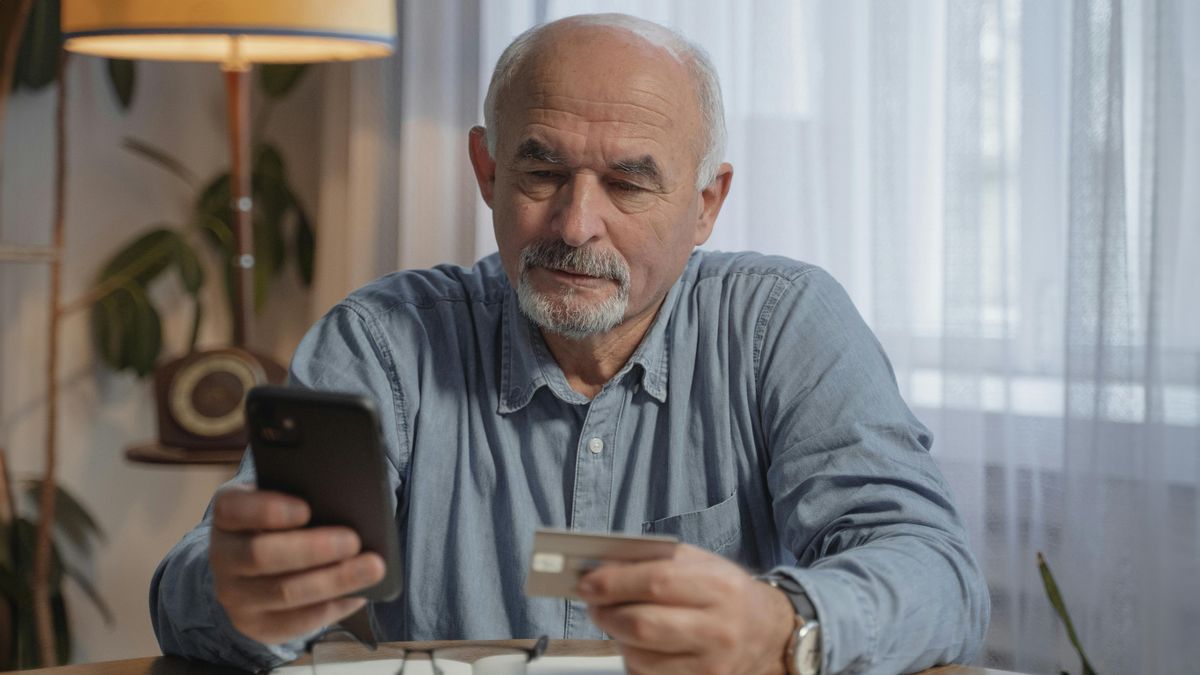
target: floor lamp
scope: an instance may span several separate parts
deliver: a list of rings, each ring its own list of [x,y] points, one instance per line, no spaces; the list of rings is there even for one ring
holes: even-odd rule
[[[245,443],[241,405],[248,387],[283,377],[282,367],[248,351],[252,335],[254,268],[249,100],[249,68],[252,63],[304,63],[381,57],[392,53],[396,40],[395,0],[62,0],[62,28],[65,50],[113,58],[140,60],[206,61],[219,63],[225,74],[231,166],[231,193],[236,245],[233,298],[233,349],[200,352],[161,366],[155,377],[159,406],[159,443],[129,449],[127,456],[138,461],[200,463],[235,461]]]

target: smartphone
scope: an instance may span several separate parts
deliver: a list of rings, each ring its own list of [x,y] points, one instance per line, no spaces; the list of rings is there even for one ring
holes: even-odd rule
[[[387,472],[387,464],[375,405],[361,395],[259,385],[248,392],[245,410],[251,448],[259,489],[283,492],[307,501],[312,515],[309,526],[337,525],[350,527],[359,534],[363,550],[376,552],[385,560],[387,571],[380,583],[353,594],[375,601],[391,600],[399,595],[402,585],[402,565]]]

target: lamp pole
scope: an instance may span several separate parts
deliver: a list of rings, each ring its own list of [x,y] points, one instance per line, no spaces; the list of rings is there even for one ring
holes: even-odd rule
[[[230,182],[231,204],[233,210],[236,248],[231,263],[234,267],[233,343],[236,347],[247,348],[252,337],[252,321],[254,301],[254,255],[251,149],[250,144],[249,63],[242,54],[240,35],[230,38],[230,55],[222,65],[225,78],[230,155],[231,159]]]

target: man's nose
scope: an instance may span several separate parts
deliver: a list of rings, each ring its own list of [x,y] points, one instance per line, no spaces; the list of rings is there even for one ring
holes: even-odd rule
[[[564,242],[573,247],[579,247],[602,235],[604,231],[604,221],[602,216],[605,195],[597,177],[577,174],[571,177],[560,191],[558,208],[556,217],[558,233]]]

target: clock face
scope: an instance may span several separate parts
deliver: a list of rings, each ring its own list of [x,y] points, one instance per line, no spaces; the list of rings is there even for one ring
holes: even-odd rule
[[[240,431],[244,425],[244,400],[249,389],[266,381],[266,376],[260,365],[247,358],[228,352],[221,352],[202,355],[179,370],[170,383],[167,400],[170,414],[184,430],[197,436],[209,438],[225,436]]]

